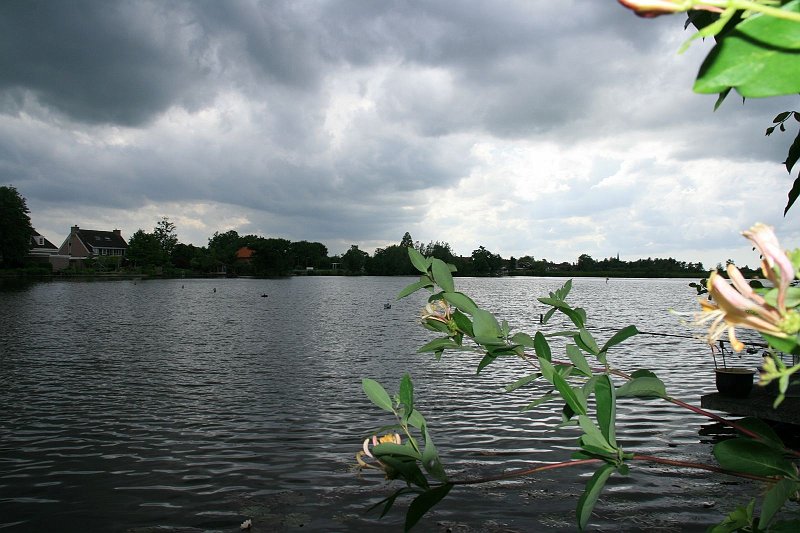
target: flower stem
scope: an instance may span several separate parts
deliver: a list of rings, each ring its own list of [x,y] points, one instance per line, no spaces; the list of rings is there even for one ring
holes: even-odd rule
[[[695,0],[689,9],[701,9],[705,6],[724,8],[734,8],[738,10],[745,10],[759,13],[776,18],[797,22],[800,22],[800,13],[766,5],[756,1],[750,0]]]
[[[492,476],[463,480],[450,481],[454,485],[470,485],[516,478],[523,477],[545,471],[584,465],[593,463],[604,462],[600,459],[582,459],[580,460],[566,461],[564,462],[549,464],[527,469],[515,470]]]

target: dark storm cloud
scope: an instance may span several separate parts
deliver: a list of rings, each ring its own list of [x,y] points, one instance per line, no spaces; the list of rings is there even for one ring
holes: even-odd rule
[[[0,4],[0,90],[14,94],[29,91],[43,104],[61,112],[78,121],[139,125],[176,102],[193,109],[203,97],[204,70],[197,46],[198,37],[181,12],[170,4],[150,4],[127,2],[47,2],[11,0]]]

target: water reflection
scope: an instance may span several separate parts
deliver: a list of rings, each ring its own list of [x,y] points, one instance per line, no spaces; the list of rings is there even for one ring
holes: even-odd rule
[[[154,527],[233,531],[247,517],[274,530],[370,530],[376,527],[401,528],[402,511],[377,522],[377,514],[365,516],[364,509],[390,493],[378,477],[355,475],[353,458],[365,431],[389,422],[361,394],[360,377],[372,377],[394,388],[405,371],[414,377],[418,403],[430,422],[445,464],[455,475],[472,476],[569,458],[575,447],[575,431],[551,429],[561,414],[556,402],[524,413],[520,408],[547,390],[540,384],[508,394],[501,391],[530,369],[515,359],[476,374],[477,355],[448,353],[440,364],[415,349],[431,338],[416,322],[425,295],[392,301],[409,278],[301,278],[288,279],[184,280],[37,283],[0,293],[0,525],[15,529],[98,530],[147,530]],[[574,508],[590,469],[454,491],[420,531],[574,530]],[[704,475],[643,466],[628,478],[613,476],[592,523],[603,529],[648,530],[697,530],[717,521],[727,508],[709,511],[700,501],[740,500],[740,492]],[[688,332],[667,310],[693,310],[696,301],[685,280],[578,280],[571,299],[587,309],[591,324],[619,327],[634,323],[642,329],[685,336]],[[709,460],[711,446],[702,421],[672,404],[620,401],[619,441],[637,451],[688,460]],[[642,335],[610,356],[624,370],[648,367],[662,376],[672,394],[698,404],[700,395],[713,389],[712,363],[706,347],[690,339]],[[532,334],[542,310],[535,298],[559,287],[563,279],[457,279],[458,286],[484,305]],[[595,328],[598,339],[611,337],[611,328]],[[554,329],[569,325],[557,315]]]

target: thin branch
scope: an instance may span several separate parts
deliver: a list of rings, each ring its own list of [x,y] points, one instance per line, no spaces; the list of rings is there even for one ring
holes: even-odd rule
[[[601,459],[583,459],[550,464],[528,469],[515,470],[501,474],[479,478],[464,480],[449,481],[454,485],[470,485],[510,479],[532,475],[540,472],[589,464],[603,462]]]

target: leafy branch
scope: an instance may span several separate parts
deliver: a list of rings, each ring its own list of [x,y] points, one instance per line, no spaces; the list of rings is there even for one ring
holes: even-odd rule
[[[764,482],[770,487],[764,498],[758,527],[764,530],[770,526],[773,516],[800,487],[800,478],[791,457],[799,457],[800,453],[786,447],[770,427],[757,419],[746,419],[735,423],[669,396],[663,382],[651,371],[643,369],[627,374],[611,366],[607,356],[610,350],[638,333],[634,326],[623,327],[601,345],[588,330],[586,311],[565,301],[571,289],[571,280],[539,301],[551,307],[541,321],[545,324],[557,312],[570,318],[574,329],[546,335],[540,331],[531,336],[522,332],[512,333],[507,321],[500,321],[466,295],[456,291],[450,266],[435,258],[427,258],[409,248],[410,260],[420,272],[420,279],[400,292],[399,299],[424,288],[432,293],[421,319],[426,328],[443,335],[420,348],[420,352],[432,352],[440,359],[445,350],[478,349],[482,355],[477,368],[478,373],[502,357],[518,357],[535,364],[535,371],[506,387],[507,391],[516,390],[542,378],[551,386],[551,390],[524,408],[529,409],[558,398],[564,402],[560,427],[571,426],[579,429],[578,446],[571,460],[479,478],[456,480],[448,478],[432,443],[426,422],[413,405],[413,387],[409,376],[404,376],[394,401],[376,381],[364,380],[365,393],[375,405],[396,415],[397,424],[376,431],[399,429],[406,435],[407,443],[381,441],[374,435],[371,455],[376,463],[358,462],[383,470],[389,479],[402,479],[407,485],[375,505],[384,507],[381,516],[386,515],[399,496],[414,495],[406,516],[406,531],[412,527],[454,487],[533,475],[543,471],[592,465],[597,466],[577,504],[576,515],[578,528],[584,530],[600,495],[611,474],[628,475],[631,462],[646,462],[686,469],[696,469]],[[623,450],[616,438],[618,398],[632,398],[639,401],[658,398],[727,424],[739,431],[741,436],[718,443],[713,449],[718,465],[675,460]],[[554,360],[548,336],[563,336],[573,340],[565,348],[569,362]],[[421,433],[425,446],[421,448],[412,434],[411,426]],[[624,379],[624,383],[617,387],[611,376]],[[587,356],[602,365],[594,369]],[[368,453],[367,438],[363,450]]]

